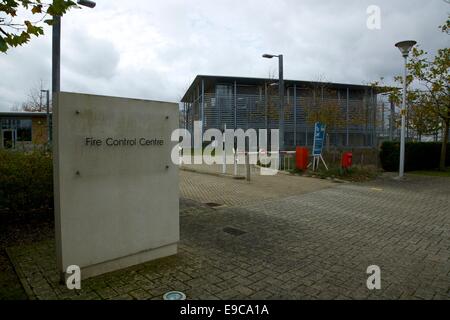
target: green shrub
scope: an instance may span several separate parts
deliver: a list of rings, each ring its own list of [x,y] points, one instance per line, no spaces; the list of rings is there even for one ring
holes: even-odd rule
[[[439,166],[442,143],[436,142],[410,142],[405,144],[405,171],[428,170],[437,169]],[[400,142],[395,142],[387,141],[382,144],[380,154],[380,159],[382,167],[385,171],[398,171],[399,167],[400,147]],[[446,165],[450,165],[450,144],[447,146]]]
[[[51,153],[40,151],[35,151],[27,153],[21,152],[13,152],[4,150],[0,150],[0,207],[6,207],[13,211],[40,209],[47,209],[53,207],[53,177],[52,158]]]

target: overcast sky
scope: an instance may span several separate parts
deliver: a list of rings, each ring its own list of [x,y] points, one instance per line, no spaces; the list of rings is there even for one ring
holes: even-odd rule
[[[189,85],[197,74],[255,77],[266,77],[277,74],[277,61],[260,58],[263,53],[284,54],[286,79],[315,80],[324,78],[328,81],[362,84],[384,77],[388,80],[402,71],[402,59],[394,44],[401,40],[414,39],[429,52],[449,45],[448,38],[436,28],[444,22],[450,10],[450,4],[444,0],[400,0],[396,1],[358,0],[222,0],[168,0],[160,1],[138,0],[129,1],[109,0],[97,0],[96,9],[73,9],[62,19],[62,59],[61,90],[68,91],[159,100],[179,101]],[[33,39],[29,44],[0,55],[0,111],[6,111],[25,101],[30,90],[42,81],[45,90],[51,85],[51,30],[47,28],[45,36]],[[381,10],[381,30],[367,29],[367,7],[376,4]]]

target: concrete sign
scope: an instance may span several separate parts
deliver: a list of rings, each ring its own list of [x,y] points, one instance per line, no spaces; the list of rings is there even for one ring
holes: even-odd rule
[[[178,104],[171,103],[66,93],[60,93],[54,113],[54,132],[55,220],[58,267],[63,275],[68,266],[75,265],[82,267],[82,279],[176,253],[179,239],[179,211],[178,168],[171,160],[171,151],[174,145],[170,140],[172,131],[178,127]]]

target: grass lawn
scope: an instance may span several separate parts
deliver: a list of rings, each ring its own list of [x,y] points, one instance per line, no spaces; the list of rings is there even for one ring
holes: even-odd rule
[[[431,170],[416,171],[408,172],[411,174],[424,175],[428,176],[445,177],[450,177],[450,167],[449,167],[445,170],[447,171]]]

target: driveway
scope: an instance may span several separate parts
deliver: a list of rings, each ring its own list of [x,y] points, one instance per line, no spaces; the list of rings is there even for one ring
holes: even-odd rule
[[[450,299],[450,179],[412,176],[405,181],[396,181],[387,176],[365,184],[336,184],[328,181],[282,175],[266,178],[256,178],[250,183],[230,178],[180,171],[181,241],[177,255],[83,281],[81,292],[70,292],[58,283],[58,275],[54,265],[54,239],[32,245],[7,249],[29,297],[40,299],[161,299],[163,294],[170,290],[183,290],[189,299]],[[381,290],[369,290],[366,285],[367,267],[375,264],[381,268]],[[205,203],[224,205],[213,208]]]

